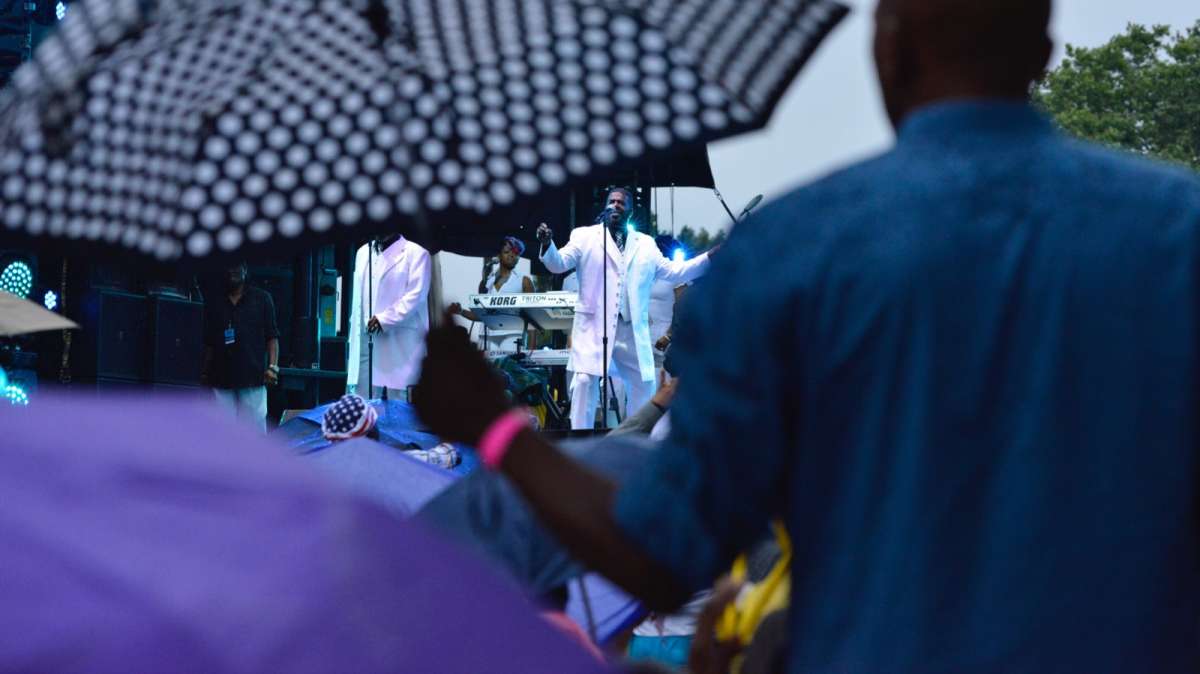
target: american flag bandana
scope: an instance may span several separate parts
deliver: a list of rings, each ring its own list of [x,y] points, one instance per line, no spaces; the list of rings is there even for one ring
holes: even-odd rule
[[[321,428],[325,438],[332,441],[343,440],[364,435],[374,427],[378,416],[374,408],[370,405],[360,396],[352,394],[346,394],[327,409],[324,415]]]

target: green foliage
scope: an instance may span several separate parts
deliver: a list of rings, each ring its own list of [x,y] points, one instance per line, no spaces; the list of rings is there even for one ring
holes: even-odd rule
[[[1200,169],[1200,26],[1199,22],[1182,33],[1174,33],[1166,26],[1145,27],[1131,23],[1126,31],[1098,48],[1067,47],[1067,56],[1059,67],[1048,73],[1034,92],[1035,103],[1050,114],[1063,129],[1077,136]]]
[[[713,247],[724,242],[727,234],[724,230],[718,231],[716,235],[711,235],[705,230],[696,230],[686,225],[677,233],[676,237],[687,251],[689,255],[696,255],[707,251]]]

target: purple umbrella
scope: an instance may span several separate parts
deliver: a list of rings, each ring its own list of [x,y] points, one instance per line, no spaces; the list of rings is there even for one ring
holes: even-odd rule
[[[179,398],[44,396],[28,407],[0,409],[0,489],[4,506],[0,520],[0,596],[0,671],[38,671],[379,672],[591,672],[606,669],[541,621],[520,596],[418,525],[405,524],[327,480],[280,445],[237,426],[204,401]]]

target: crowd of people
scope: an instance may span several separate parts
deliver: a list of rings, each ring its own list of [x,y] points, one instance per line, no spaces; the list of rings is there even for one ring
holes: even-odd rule
[[[659,444],[647,465],[620,484],[575,460],[537,430],[455,317],[479,319],[456,303],[431,330],[429,252],[396,234],[358,250],[349,361],[350,395],[329,411],[323,430],[331,442],[370,434],[377,420],[367,397],[409,401],[440,439],[475,447],[485,467],[506,477],[573,557],[612,580],[654,612],[632,632],[627,650],[637,672],[662,667],[695,672],[1195,672],[1200,660],[1200,179],[1182,170],[1066,138],[1029,103],[1029,91],[1051,58],[1050,0],[879,0],[873,51],[883,100],[898,137],[894,148],[781,197],[734,230],[724,250],[673,260],[652,238],[624,227],[634,199],[628,189],[613,189],[594,225],[576,228],[560,249],[547,225],[539,227],[537,256],[552,273],[574,272],[578,303],[570,346],[570,427],[593,429],[606,375],[618,380],[628,418],[618,431],[649,434]],[[269,296],[245,285],[245,267],[238,267],[206,322],[206,377],[227,404],[259,423],[265,418],[265,388],[278,378],[278,333]],[[498,266],[480,283],[479,293],[532,293],[532,282],[515,271],[525,244],[511,236],[500,243]],[[485,347],[508,348],[524,333],[489,333]],[[651,309],[694,282],[673,313]],[[664,376],[662,352],[670,344],[672,359]]]

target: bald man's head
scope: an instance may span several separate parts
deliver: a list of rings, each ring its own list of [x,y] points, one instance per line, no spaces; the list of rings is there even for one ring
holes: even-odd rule
[[[1048,32],[1051,10],[1051,0],[880,0],[876,14],[875,58],[881,86],[889,114],[897,126],[914,108],[941,100],[990,97],[1025,98],[1033,81],[1040,77],[1048,62],[1052,47]]]

